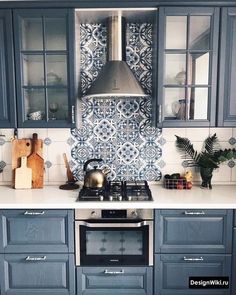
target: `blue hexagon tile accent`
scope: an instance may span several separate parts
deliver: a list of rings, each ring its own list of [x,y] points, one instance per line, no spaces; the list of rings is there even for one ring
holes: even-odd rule
[[[6,141],[5,140],[4,138],[0,137],[0,145],[4,145]]]
[[[78,129],[72,129],[71,134],[72,140],[70,140],[73,165],[70,165],[78,180],[83,180],[84,176],[83,169],[83,165],[85,161],[91,158],[101,158],[105,161],[100,165],[109,167],[111,171],[108,179],[129,180],[146,180],[153,181],[161,179],[161,169],[166,164],[161,161],[162,151],[162,146],[165,142],[161,138],[162,130],[152,126],[151,118],[152,102],[151,94],[152,92],[152,39],[153,31],[152,24],[146,23],[140,24],[132,23],[128,23],[126,31],[126,61],[137,78],[146,91],[150,96],[135,98],[137,97],[119,98],[114,97],[104,98],[90,98],[82,99],[82,126]],[[96,78],[102,67],[106,62],[107,46],[107,29],[105,25],[101,24],[81,24],[80,28],[81,40],[80,48],[81,52],[80,62],[81,62],[80,72],[81,76],[81,94],[85,93]]]
[[[230,168],[234,168],[236,164],[234,160],[230,160],[229,162],[228,160],[228,165]]]
[[[53,141],[49,138],[47,136],[44,140],[44,144],[46,145],[50,145],[52,142]]]
[[[236,139],[233,137],[231,137],[228,142],[232,145],[236,144]]]

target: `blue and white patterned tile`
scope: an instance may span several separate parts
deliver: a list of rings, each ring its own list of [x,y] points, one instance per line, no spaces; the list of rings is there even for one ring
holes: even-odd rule
[[[147,142],[141,147],[140,152],[140,157],[146,162],[154,164],[155,162],[161,158],[162,154],[162,149],[154,142]]]
[[[81,113],[82,111],[82,127],[71,131],[72,138],[75,142],[72,145],[72,160],[74,164],[72,168],[78,180],[83,180],[83,165],[86,160],[93,157],[101,158],[104,160],[103,165],[108,165],[111,170],[108,179],[133,180],[143,179],[150,180],[159,180],[161,177],[161,143],[159,142],[162,130],[151,127],[151,118],[152,100],[151,95],[148,97],[136,98],[132,97],[128,98],[121,98],[109,97],[108,99],[100,98],[87,98],[82,100]],[[151,94],[152,90],[152,25],[147,23],[143,24],[128,23],[126,31],[126,61],[147,93]],[[107,29],[104,25],[98,24],[83,24],[80,26],[81,34],[81,92],[85,93],[97,76],[101,68],[106,63],[107,39]]]

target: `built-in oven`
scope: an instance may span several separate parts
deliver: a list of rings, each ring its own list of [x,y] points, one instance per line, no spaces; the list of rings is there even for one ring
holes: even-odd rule
[[[93,210],[81,209],[75,210],[75,226],[76,248],[76,265],[88,266],[115,265],[113,266],[122,265],[132,266],[141,265],[153,265],[153,210],[138,209],[138,210],[110,210],[97,209]]]

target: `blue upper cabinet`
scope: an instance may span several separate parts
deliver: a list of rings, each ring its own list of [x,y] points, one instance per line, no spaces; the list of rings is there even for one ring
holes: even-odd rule
[[[19,9],[14,11],[14,26],[15,48],[16,72],[17,101],[18,117],[18,127],[73,127],[74,123],[74,101],[75,97],[74,80],[74,10],[66,9]]]
[[[14,80],[13,50],[12,22],[11,10],[0,10],[0,128],[10,128],[15,127],[16,123],[15,103]]]
[[[220,59],[219,84],[219,89],[218,126],[231,127],[235,127],[236,125],[236,66],[236,7],[232,8],[223,8],[222,11],[221,42]]]
[[[218,44],[219,30],[219,8],[197,7],[169,7],[167,8],[160,8],[159,15],[159,43],[158,84],[158,117],[159,125],[165,127],[214,126],[216,121],[216,91],[217,69]]]

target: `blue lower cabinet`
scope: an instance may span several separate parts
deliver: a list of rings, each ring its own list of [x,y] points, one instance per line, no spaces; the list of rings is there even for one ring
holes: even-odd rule
[[[230,278],[231,268],[231,255],[209,254],[161,254],[156,254],[155,259],[154,294],[157,295],[211,295],[230,295],[230,288],[220,289],[195,289],[189,288],[189,277],[204,277],[225,276]]]
[[[27,209],[25,210],[0,210],[0,253],[27,253],[31,252],[38,253],[46,252],[51,253],[74,253],[74,247],[73,210],[47,210],[41,209],[31,210]]]
[[[232,269],[232,295],[235,295],[236,293],[236,228],[234,228],[233,233],[234,238],[233,241],[233,252]]]
[[[31,254],[27,255],[23,254],[6,254],[2,256],[0,271],[1,277],[0,281],[2,285],[2,291],[1,295],[75,295],[75,279],[74,256],[73,254],[49,254],[41,253],[39,254]]]
[[[195,253],[224,254],[231,253],[232,241],[233,210],[225,210],[221,209],[217,210],[193,209],[186,210],[155,210],[155,253]]]
[[[153,271],[152,267],[77,267],[77,295],[153,295],[153,282],[152,277]]]

